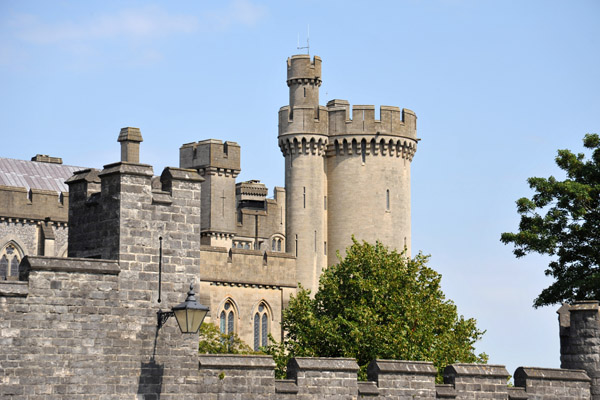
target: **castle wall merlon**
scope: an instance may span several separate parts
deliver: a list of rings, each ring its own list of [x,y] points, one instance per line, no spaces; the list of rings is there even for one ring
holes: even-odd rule
[[[228,141],[223,142],[216,139],[210,139],[202,141],[184,144],[180,149],[180,168],[193,168],[197,169],[211,167],[240,172],[240,160],[241,156],[240,147],[236,142]]]

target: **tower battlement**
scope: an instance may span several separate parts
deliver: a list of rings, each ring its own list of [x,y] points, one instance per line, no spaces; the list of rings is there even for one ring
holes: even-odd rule
[[[348,102],[341,100],[333,100],[327,103],[329,118],[329,135],[362,134],[372,134],[374,135],[381,134],[393,136],[399,136],[416,139],[416,115],[412,110],[399,108],[394,106],[380,106],[380,120],[375,119],[375,105],[356,105],[352,106],[352,119],[350,119]]]
[[[287,82],[289,86],[294,83],[301,83],[299,81],[306,83],[310,80],[317,85],[321,85],[321,67],[322,61],[320,57],[314,56],[312,60],[309,54],[301,55],[295,55],[287,59]]]
[[[180,149],[180,168],[205,169],[219,171],[237,176],[241,170],[240,165],[240,147],[238,143],[230,141],[223,141],[215,139],[210,139],[201,141],[189,143],[182,145]]]

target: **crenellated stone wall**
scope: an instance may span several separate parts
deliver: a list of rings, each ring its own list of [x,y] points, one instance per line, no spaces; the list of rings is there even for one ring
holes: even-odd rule
[[[590,380],[585,371],[535,368],[519,368],[515,373],[515,388],[507,387],[508,372],[503,366],[463,364],[448,365],[444,373],[445,385],[435,385],[436,370],[430,362],[375,360],[368,366],[368,382],[357,382],[358,365],[353,359],[299,358],[290,360],[287,379],[275,380],[273,359],[269,356],[197,355],[197,336],[181,334],[172,319],[157,331],[156,311],[165,309],[185,299],[185,291],[174,279],[173,271],[165,274],[166,290],[162,304],[156,304],[156,274],[150,269],[137,271],[132,264],[145,265],[137,261],[126,261],[28,256],[21,265],[20,281],[0,281],[0,397],[14,400],[83,399],[196,399],[228,400],[251,399],[317,400],[326,399],[460,399],[553,400],[590,399]],[[189,277],[187,267],[178,274]]]

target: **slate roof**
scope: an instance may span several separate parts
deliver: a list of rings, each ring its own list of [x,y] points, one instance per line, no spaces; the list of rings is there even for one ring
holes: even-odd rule
[[[59,192],[68,192],[68,186],[64,183],[75,171],[85,169],[84,167],[71,166],[60,164],[31,161],[13,159],[0,157],[0,185],[35,189],[48,190]]]

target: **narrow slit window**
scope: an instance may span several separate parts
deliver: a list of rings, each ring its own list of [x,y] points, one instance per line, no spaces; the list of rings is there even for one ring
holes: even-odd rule
[[[303,207],[306,208],[306,187],[303,187]]]
[[[390,211],[390,192],[388,188],[386,191],[386,210]]]

